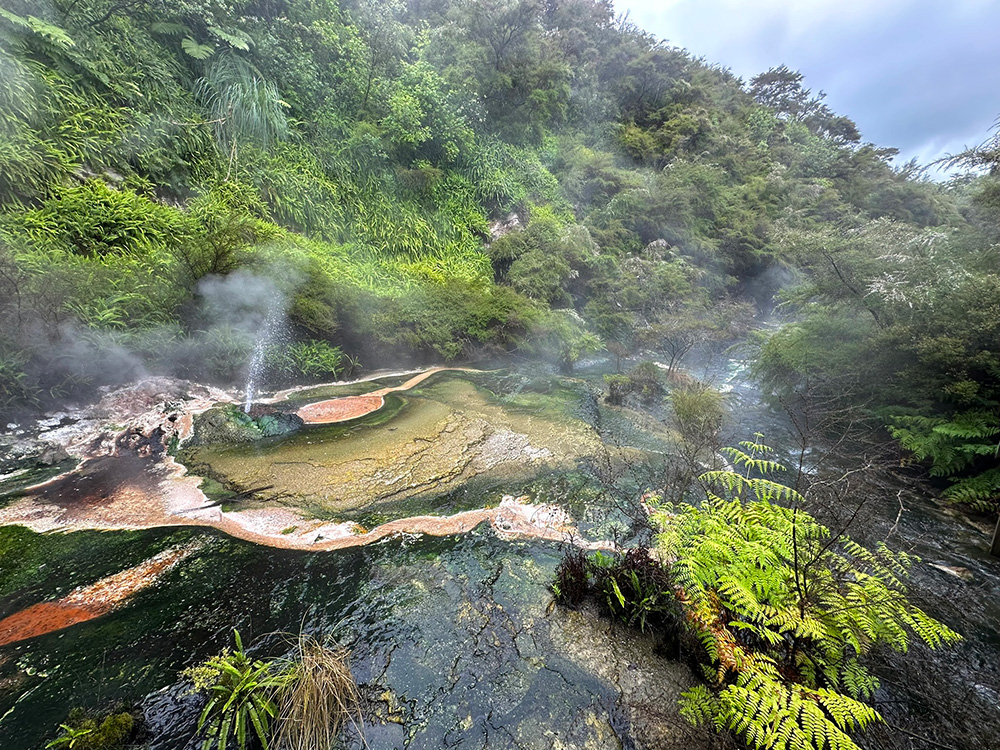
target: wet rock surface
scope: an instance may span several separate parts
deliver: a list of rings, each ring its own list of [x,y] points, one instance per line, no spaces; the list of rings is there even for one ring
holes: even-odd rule
[[[238,405],[226,404],[209,409],[194,418],[192,445],[235,444],[245,444],[268,438],[292,434],[302,428],[304,421],[295,414],[285,413],[274,407],[255,406],[248,415]]]
[[[54,466],[67,460],[71,457],[63,446],[35,438],[23,437],[13,434],[0,434],[0,475],[33,468]]]

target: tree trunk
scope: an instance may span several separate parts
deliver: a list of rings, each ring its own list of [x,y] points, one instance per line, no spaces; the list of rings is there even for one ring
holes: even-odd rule
[[[993,537],[990,552],[991,555],[995,557],[1000,557],[1000,518],[998,518]]]

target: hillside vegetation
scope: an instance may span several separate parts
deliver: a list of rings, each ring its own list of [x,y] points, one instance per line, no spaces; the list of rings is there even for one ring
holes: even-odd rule
[[[152,370],[231,383],[242,374],[258,329],[269,315],[287,314],[286,347],[271,354],[275,378],[323,377],[351,367],[466,358],[517,350],[554,360],[567,369],[588,350],[685,352],[692,342],[731,339],[751,327],[755,304],[767,304],[782,280],[791,323],[762,343],[761,370],[776,390],[846,395],[879,414],[903,445],[937,473],[961,479],[954,497],[989,505],[1000,487],[995,445],[1000,429],[1000,279],[996,272],[1000,189],[988,174],[935,185],[912,166],[892,167],[893,150],[865,143],[852,120],[830,110],[793,70],[775,68],[747,81],[637,29],[603,0],[54,0],[4,0],[0,9],[0,412],[35,405]],[[965,155],[981,166],[995,165],[995,148]]]

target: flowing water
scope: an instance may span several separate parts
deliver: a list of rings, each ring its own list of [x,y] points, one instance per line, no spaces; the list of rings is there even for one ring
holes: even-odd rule
[[[712,739],[680,722],[675,709],[677,695],[695,680],[687,667],[658,655],[654,639],[615,627],[592,612],[553,607],[548,586],[563,551],[557,542],[501,540],[486,524],[468,533],[441,538],[402,536],[359,548],[321,553],[260,547],[210,530],[170,529],[38,535],[19,527],[0,528],[0,618],[37,603],[54,600],[168,550],[193,545],[196,550],[118,608],[98,619],[0,648],[0,748],[17,750],[41,747],[74,706],[106,708],[117,702],[140,705],[152,750],[194,749],[199,699],[187,693],[179,672],[230,645],[234,626],[259,657],[287,653],[288,635],[304,631],[334,637],[352,649],[352,667],[365,695],[367,747],[384,749],[493,748],[709,748]],[[509,472],[500,463],[413,494],[404,512],[383,497],[347,508],[323,504],[320,489],[302,486],[301,469],[280,475],[285,490],[308,494],[317,512],[374,519],[414,510],[442,512],[494,502],[507,491],[566,506],[586,537],[607,539],[626,528],[624,519],[598,499],[582,462],[596,425],[607,442],[655,453],[666,445],[654,421],[606,407],[596,397],[607,364],[595,363],[574,380],[536,372],[499,372],[481,376],[438,376],[360,424],[317,428],[238,451],[214,449],[198,457],[229,477],[244,471],[249,481],[291,452],[304,464],[349,462],[366,455],[392,456],[430,427],[491,421],[564,458]],[[947,711],[999,725],[1000,648],[994,626],[1000,619],[998,565],[985,555],[986,534],[911,492],[893,535],[894,543],[922,555],[912,578],[922,605],[966,635],[966,641],[942,658],[914,648],[911,672],[886,672],[880,707],[891,720],[920,728],[920,718],[894,713],[907,685],[938,684],[941,706],[927,706],[928,717]],[[733,419],[726,439],[742,439],[760,429],[772,444],[791,444],[788,421],[762,403],[738,358],[694,368],[728,392]],[[872,500],[864,535],[878,538],[890,529],[897,514],[895,492]],[[357,736],[349,736],[349,747],[363,746]],[[960,579],[947,568],[968,570]]]

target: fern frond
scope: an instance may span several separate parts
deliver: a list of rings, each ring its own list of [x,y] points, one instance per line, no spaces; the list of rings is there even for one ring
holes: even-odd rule
[[[735,463],[747,469],[747,476],[731,471],[707,472],[702,478],[711,488],[701,506],[684,505],[664,520],[661,549],[668,549],[674,560],[671,572],[687,622],[704,647],[709,662],[703,666],[707,680],[717,691],[714,704],[703,690],[691,693],[690,715],[705,723],[713,710],[712,722],[740,734],[752,749],[858,750],[848,733],[881,719],[876,711],[861,701],[872,696],[879,683],[858,660],[876,643],[905,652],[913,635],[934,648],[957,641],[958,635],[908,602],[904,582],[912,559],[881,544],[872,551],[844,536],[829,543],[830,531],[801,509],[802,496],[767,475],[778,468],[769,464],[759,440],[731,452]]]
[[[237,29],[229,29],[229,30],[214,26],[208,26],[208,31],[216,38],[234,48],[245,52],[249,51],[253,41],[251,36],[245,32]]]
[[[980,511],[992,510],[1000,499],[1000,468],[993,468],[973,476],[960,479],[942,493],[950,501],[969,505]]]
[[[204,60],[211,56],[215,51],[214,45],[208,44],[201,44],[191,37],[187,36],[181,42],[181,46],[184,52],[191,57],[197,60]]]

